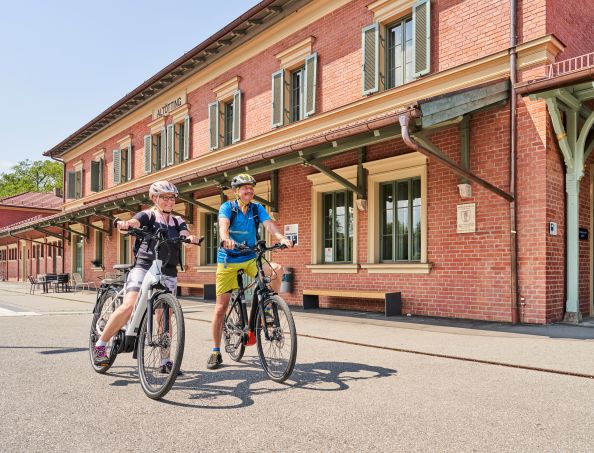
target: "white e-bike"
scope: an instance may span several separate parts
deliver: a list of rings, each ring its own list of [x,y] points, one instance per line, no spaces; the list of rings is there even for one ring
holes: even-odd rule
[[[185,338],[185,330],[183,314],[180,303],[163,282],[162,265],[168,256],[169,244],[178,246],[181,242],[192,243],[183,237],[166,239],[166,229],[159,229],[153,234],[143,229],[129,228],[127,233],[140,239],[155,241],[155,256],[161,259],[155,259],[144,277],[135,307],[130,320],[109,342],[106,348],[109,358],[108,365],[95,365],[93,358],[93,348],[100,337],[110,316],[123,302],[125,294],[125,286],[122,281],[105,283],[99,288],[90,331],[89,348],[92,366],[97,373],[105,373],[113,364],[118,353],[132,352],[137,361],[140,381],[145,394],[151,399],[160,399],[171,389],[177,377],[183,358]],[[125,272],[126,276],[132,265],[115,265],[116,269]],[[173,363],[172,369],[163,371],[163,362],[167,358]]]

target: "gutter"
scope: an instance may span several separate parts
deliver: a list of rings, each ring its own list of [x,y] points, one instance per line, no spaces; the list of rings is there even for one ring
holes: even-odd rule
[[[523,96],[537,92],[560,88],[582,82],[594,80],[594,68],[587,68],[572,73],[552,78],[542,79],[520,83],[515,85],[515,92]]]

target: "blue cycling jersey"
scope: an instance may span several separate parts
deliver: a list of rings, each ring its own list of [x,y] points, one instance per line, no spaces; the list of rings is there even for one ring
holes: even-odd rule
[[[233,208],[237,209],[237,213],[229,229],[229,237],[237,243],[246,242],[247,246],[252,247],[256,244],[256,230],[251,207],[249,205],[245,215],[237,205],[237,200],[232,201],[228,201],[222,204],[219,210],[219,219],[223,218],[230,219]],[[218,263],[241,263],[255,258],[256,254],[253,252],[246,253],[246,252],[239,253],[220,247],[218,251],[217,260]],[[258,203],[250,202],[258,207],[258,216],[261,224],[270,218],[264,207]]]

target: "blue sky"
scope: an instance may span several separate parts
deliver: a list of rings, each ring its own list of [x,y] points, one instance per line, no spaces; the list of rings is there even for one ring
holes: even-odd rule
[[[5,171],[18,162],[27,158],[33,160],[43,159],[42,153],[54,146],[161,69],[258,3],[256,0],[226,0],[222,2],[177,0],[173,2],[128,0],[95,2],[56,0],[21,0],[3,3],[0,21],[0,129],[3,142],[0,148],[0,172]]]

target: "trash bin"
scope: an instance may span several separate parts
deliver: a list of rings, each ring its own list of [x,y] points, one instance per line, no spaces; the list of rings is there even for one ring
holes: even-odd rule
[[[282,280],[280,290],[281,293],[292,293],[293,291],[293,268],[288,267],[284,267],[283,270]]]

